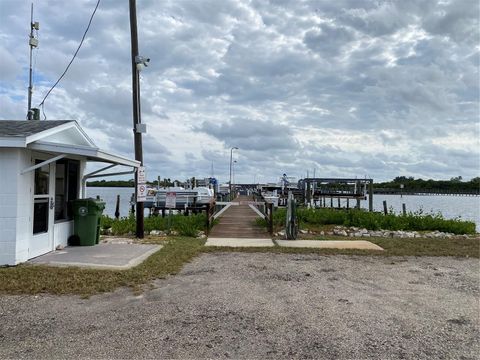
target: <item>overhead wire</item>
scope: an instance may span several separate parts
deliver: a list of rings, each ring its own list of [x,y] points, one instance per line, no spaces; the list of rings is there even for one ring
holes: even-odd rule
[[[42,107],[42,111],[44,116],[44,120],[46,117],[44,110],[44,105],[45,101],[50,94],[57,85],[65,75],[69,69],[77,55],[84,41],[90,27],[95,14],[99,6],[101,0],[97,0],[96,6],[95,7],[90,17],[88,24],[86,28],[79,44],[76,50],[67,66],[64,71],[58,79],[54,84],[49,90],[41,102],[40,101],[39,107]]]

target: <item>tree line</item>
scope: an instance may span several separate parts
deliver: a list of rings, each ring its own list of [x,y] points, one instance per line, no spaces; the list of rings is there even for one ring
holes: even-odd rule
[[[426,180],[420,178],[416,179],[414,177],[398,176],[391,181],[385,182],[375,183],[374,187],[378,189],[382,188],[387,189],[396,189],[400,190],[403,184],[403,191],[416,191],[416,192],[437,190],[449,192],[478,192],[480,189],[480,177],[476,177],[468,181],[463,181],[461,176],[451,178],[450,180],[434,180],[430,179]]]
[[[420,178],[416,179],[414,177],[398,176],[391,181],[374,183],[374,187],[378,189],[391,189],[400,190],[403,184],[403,191],[418,191],[416,192],[438,190],[456,192],[478,192],[480,189],[480,177],[476,177],[468,181],[463,181],[461,176],[451,178],[450,180],[434,180],[430,179],[426,180]],[[128,180],[105,180],[91,181],[87,182],[87,186],[92,187],[134,187],[134,179]],[[171,180],[169,177],[160,181],[160,187],[164,187],[173,186],[175,180]],[[147,182],[148,185],[157,186],[158,181],[156,180],[151,182]]]

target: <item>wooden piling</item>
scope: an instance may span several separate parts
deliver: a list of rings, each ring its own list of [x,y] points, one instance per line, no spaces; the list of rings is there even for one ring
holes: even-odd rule
[[[387,202],[388,201],[384,200],[383,203],[384,214],[387,215],[388,213]]]
[[[118,220],[120,216],[120,195],[118,194],[116,198],[115,214],[114,212],[114,214],[116,219]]]
[[[406,204],[404,203],[402,203],[402,208],[403,216],[406,216]]]

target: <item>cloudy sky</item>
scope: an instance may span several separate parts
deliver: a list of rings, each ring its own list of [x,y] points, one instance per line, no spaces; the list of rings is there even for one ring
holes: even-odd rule
[[[323,0],[312,1],[286,0],[212,0],[137,0],[140,53],[152,60],[141,76],[142,122],[147,123],[148,133],[144,138],[144,157],[148,178],[167,177],[180,179],[211,176],[212,163],[214,175],[224,181],[228,181],[230,148],[239,147],[235,153],[237,182],[276,180],[283,173],[298,177],[315,174],[319,177],[372,177],[376,180],[386,180],[402,175],[426,178],[445,179],[460,175],[467,179],[480,174],[479,117],[479,0],[403,0],[399,1]],[[47,119],[76,119],[98,146],[112,152],[133,157],[130,46],[128,0],[101,0],[86,40],[69,72],[44,103]],[[34,53],[35,67],[33,104],[37,105],[64,69],[81,38],[97,0],[34,0],[35,20],[40,22],[39,47]],[[31,1],[0,0],[0,119],[25,119],[28,76],[28,41]]]

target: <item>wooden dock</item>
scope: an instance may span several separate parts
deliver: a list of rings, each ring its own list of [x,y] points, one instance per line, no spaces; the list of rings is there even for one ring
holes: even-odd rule
[[[247,202],[252,201],[251,197],[245,196],[240,196],[231,202],[234,203],[217,218],[219,222],[215,225],[213,227],[209,234],[209,237],[216,238],[269,238],[270,236],[266,229],[255,224],[255,220],[260,217],[255,211],[250,208]]]

